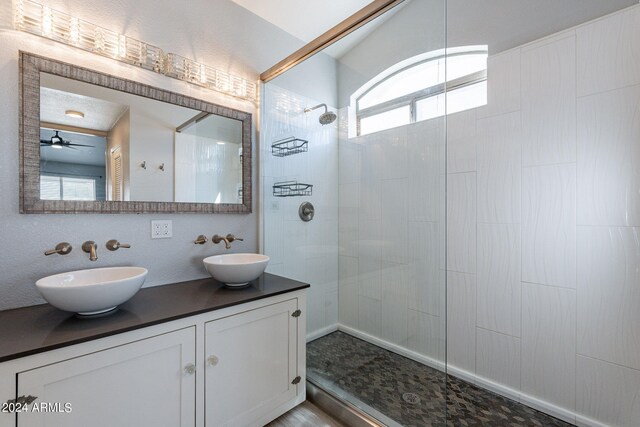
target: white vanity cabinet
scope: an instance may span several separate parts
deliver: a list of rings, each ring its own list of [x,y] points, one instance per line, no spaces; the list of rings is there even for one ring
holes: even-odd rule
[[[272,413],[274,408],[278,408],[295,399],[301,386],[298,371],[297,324],[298,306],[296,300],[289,300],[237,315],[207,323],[205,341],[207,364],[205,376],[205,390],[206,426],[210,427],[263,425],[274,418]]]
[[[24,411],[18,413],[18,426],[23,427],[60,426],[70,427],[153,426],[192,426],[195,422],[195,372],[188,367],[195,366],[195,327],[184,329],[137,341],[120,346],[21,372],[17,374],[18,396],[34,395],[39,398],[29,407],[42,402],[55,404],[53,409],[45,408],[43,412]]]
[[[0,427],[82,427],[133,426],[137,427],[232,426],[262,426],[302,402],[305,397],[305,295],[303,291],[294,291],[191,316],[0,363],[0,403],[30,395],[38,398],[26,407],[28,411],[17,413],[0,412]],[[44,411],[33,411],[34,404],[48,404]]]

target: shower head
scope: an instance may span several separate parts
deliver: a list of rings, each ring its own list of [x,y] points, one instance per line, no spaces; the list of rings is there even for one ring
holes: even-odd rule
[[[337,115],[333,112],[329,111],[320,115],[319,120],[319,121],[321,125],[326,125],[331,123],[335,121],[337,117]]]
[[[316,109],[320,107],[324,107],[325,111],[324,113],[319,116],[319,121],[321,125],[326,125],[331,123],[336,120],[337,116],[334,112],[328,111],[326,104],[319,104],[319,105],[309,108],[305,108],[304,111],[306,113]]]

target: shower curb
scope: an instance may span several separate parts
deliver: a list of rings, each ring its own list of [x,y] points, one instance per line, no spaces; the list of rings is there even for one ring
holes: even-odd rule
[[[306,384],[306,396],[309,401],[338,421],[348,427],[388,427],[387,425],[365,413],[353,405],[345,401],[329,391],[326,390],[311,380],[307,379]]]

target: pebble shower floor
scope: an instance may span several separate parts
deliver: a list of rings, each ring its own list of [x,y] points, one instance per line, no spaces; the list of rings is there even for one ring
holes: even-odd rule
[[[563,427],[572,425],[508,399],[417,362],[341,332],[335,332],[307,344],[307,377],[322,386],[340,390],[339,394],[351,396],[403,426],[432,427],[468,427]]]

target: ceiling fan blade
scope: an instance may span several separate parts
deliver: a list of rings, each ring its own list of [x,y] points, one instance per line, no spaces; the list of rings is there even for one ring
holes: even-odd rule
[[[94,148],[94,146],[81,144],[77,144],[66,142],[61,145],[68,146],[76,146],[89,147]]]

